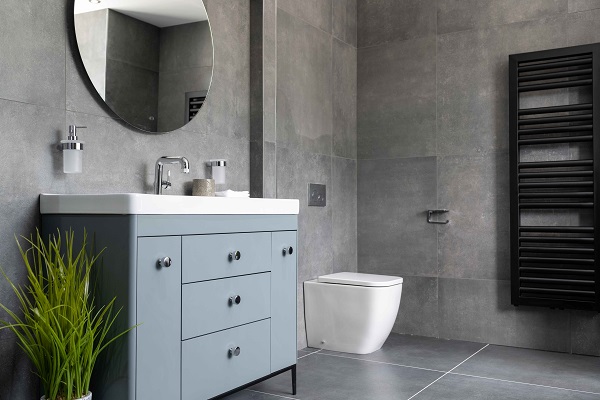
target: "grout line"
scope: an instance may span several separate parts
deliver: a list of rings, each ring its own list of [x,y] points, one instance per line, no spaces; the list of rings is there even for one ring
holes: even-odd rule
[[[443,378],[445,376],[449,374],[454,370],[464,363],[489,346],[489,344],[487,344],[484,346],[476,352],[467,358],[450,370],[429,384],[409,398],[407,399],[409,400],[413,399],[415,397],[432,385]]]
[[[519,384],[545,388],[552,389],[569,391],[588,394],[596,395],[600,395],[600,393],[580,390],[560,387],[550,386],[538,384],[517,381],[507,380],[498,378],[494,378],[482,376],[473,375],[460,373],[449,372],[448,374],[460,376],[490,380],[503,382],[515,384]]]
[[[321,353],[321,355],[340,358],[351,359],[360,361],[364,361],[374,363],[395,366],[409,368],[430,371],[432,372],[445,373],[444,371],[420,367],[398,364],[386,362],[379,361],[353,357],[339,355],[326,353]],[[315,353],[310,353],[313,354]]]
[[[409,398],[407,399],[409,400],[413,399],[416,396],[435,383],[441,379],[448,374],[446,373],[442,375],[419,391]]]
[[[260,391],[252,389],[246,389],[246,391],[254,392],[257,393],[264,394],[280,398],[295,400],[298,400],[298,398],[293,397],[289,397],[281,395],[265,392]]]
[[[319,350],[312,352],[308,354],[306,354],[297,358],[298,360],[308,356],[311,355],[318,353],[322,351],[322,349],[319,349]]]
[[[460,366],[473,357],[483,350],[489,346],[489,344],[487,344],[484,346],[476,352],[460,363],[446,373],[446,374],[450,373]]]

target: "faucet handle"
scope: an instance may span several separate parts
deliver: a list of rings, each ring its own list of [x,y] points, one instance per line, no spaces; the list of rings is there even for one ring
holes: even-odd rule
[[[172,184],[170,180],[171,175],[171,171],[169,170],[167,173],[167,181],[163,180],[162,183],[163,188],[167,190],[171,190],[170,189],[172,185]]]

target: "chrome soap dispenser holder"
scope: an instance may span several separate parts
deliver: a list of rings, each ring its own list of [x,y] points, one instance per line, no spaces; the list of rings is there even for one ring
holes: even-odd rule
[[[66,140],[61,140],[59,148],[63,153],[63,173],[82,173],[82,161],[84,142],[79,140],[77,136],[77,129],[82,129],[88,127],[82,126],[69,125],[69,134]]]

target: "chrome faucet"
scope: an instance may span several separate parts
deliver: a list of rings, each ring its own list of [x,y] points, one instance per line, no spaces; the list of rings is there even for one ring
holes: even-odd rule
[[[163,188],[168,190],[171,186],[170,177],[170,170],[169,173],[169,177],[167,180],[163,180],[163,175],[164,165],[173,164],[180,164],[183,173],[189,173],[189,162],[186,157],[163,156],[156,161],[155,168],[154,193],[159,195],[162,194]]]

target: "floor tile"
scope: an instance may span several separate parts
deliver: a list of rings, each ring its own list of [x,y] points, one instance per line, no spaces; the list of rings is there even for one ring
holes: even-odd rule
[[[600,393],[600,358],[574,355],[508,347],[496,346],[489,346],[452,372],[457,373],[501,379],[513,381]]]
[[[572,391],[514,383],[502,381],[469,377],[450,374],[444,377],[414,397],[414,400],[437,400],[442,399],[446,400],[463,399],[477,400],[481,399],[490,400],[505,400],[509,399],[520,400],[586,400],[599,399],[596,395]]]
[[[266,393],[259,392],[251,390],[244,390],[239,392],[238,392],[224,398],[223,400],[276,400],[281,399],[286,397],[279,396]]]
[[[298,353],[298,357],[304,356],[310,354],[312,354],[320,350],[320,349],[306,347],[306,348],[298,350],[297,353]]]
[[[345,400],[362,399],[393,400],[407,399],[441,376],[442,374],[438,372],[401,367],[344,358],[322,355],[318,353],[298,360],[298,396],[291,396],[291,380],[288,373],[282,374],[262,383],[255,385],[252,389],[262,392],[305,400]]]
[[[382,348],[374,353],[363,355],[323,351],[324,354],[334,354],[342,356],[415,367],[424,368],[446,372],[453,368],[476,352],[484,346],[483,344],[470,342],[450,340],[444,340],[425,337],[401,335],[392,333]]]

